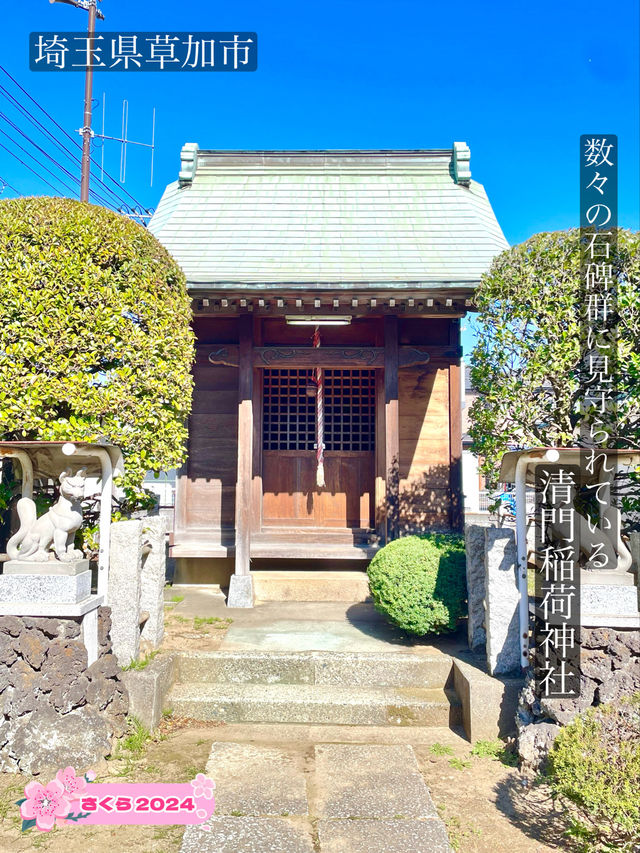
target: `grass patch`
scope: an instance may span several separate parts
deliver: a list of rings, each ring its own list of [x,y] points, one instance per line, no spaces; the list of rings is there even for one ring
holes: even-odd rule
[[[154,658],[159,654],[159,650],[154,650],[138,660],[133,660],[127,665],[121,668],[124,671],[139,671],[145,669]]]
[[[222,618],[213,616],[205,617],[199,617],[195,616],[193,620],[194,629],[197,630],[206,625],[209,626],[213,626],[220,629],[225,629],[234,621],[230,618]]]
[[[450,746],[446,745],[436,742],[430,748],[430,752],[437,756],[453,755],[453,750]]]
[[[232,810],[230,813],[231,816],[238,817],[246,816],[246,813],[242,811],[238,810]]]
[[[190,620],[187,618],[177,614],[171,614],[171,618],[178,622],[182,624],[188,624]]]
[[[471,762],[467,761],[455,757],[449,759],[449,765],[454,769],[461,771],[471,766]]]
[[[177,594],[172,596],[169,600],[171,602],[176,604],[181,603],[184,599],[184,595],[181,595]]]
[[[138,718],[131,716],[129,719],[129,732],[121,742],[121,748],[130,753],[136,757],[140,757],[151,738],[151,733],[141,722]]]
[[[190,781],[194,779],[199,772],[204,772],[200,766],[194,765],[190,765],[185,768],[184,773],[185,778],[184,781]]]
[[[507,766],[514,767],[518,765],[518,757],[514,751],[508,747],[501,741],[497,739],[495,740],[478,740],[471,750],[471,756],[484,757],[499,761]]]

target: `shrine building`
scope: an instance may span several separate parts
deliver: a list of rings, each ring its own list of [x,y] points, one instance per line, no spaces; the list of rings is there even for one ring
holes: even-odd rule
[[[188,461],[178,475],[171,553],[177,560],[176,581],[229,584],[246,587],[251,570],[273,568],[362,567],[383,543],[404,534],[436,530],[461,531],[463,514],[461,467],[461,404],[462,394],[460,320],[473,304],[474,290],[494,257],[508,246],[483,187],[471,179],[469,147],[455,142],[453,148],[440,150],[250,151],[199,150],[195,143],[183,146],[179,179],[167,187],[149,227],[184,269],[193,303],[193,326],[197,340],[194,399],[189,428]]]

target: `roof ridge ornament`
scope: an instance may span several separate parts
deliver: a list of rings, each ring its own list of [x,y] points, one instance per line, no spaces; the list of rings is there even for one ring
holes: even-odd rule
[[[197,143],[186,143],[181,150],[181,169],[179,173],[179,183],[181,187],[191,184],[195,175],[197,167],[199,147]]]
[[[452,165],[453,165],[454,180],[459,184],[465,186],[469,186],[471,177],[470,162],[470,150],[465,142],[454,142],[453,147]]]

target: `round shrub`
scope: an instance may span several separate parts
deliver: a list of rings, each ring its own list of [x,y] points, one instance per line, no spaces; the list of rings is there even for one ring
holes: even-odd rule
[[[390,542],[375,555],[368,568],[369,586],[375,607],[394,624],[412,634],[442,633],[453,630],[464,611],[466,592],[464,540],[458,536],[439,534],[408,536]]]
[[[163,470],[179,466],[185,457],[186,422],[191,406],[193,343],[190,302],[183,272],[155,237],[142,226],[108,209],[67,199],[42,197],[0,201],[0,439],[18,439],[96,441],[103,437],[122,448],[125,460],[124,486],[136,490],[148,470]]]
[[[636,852],[640,846],[640,692],[619,701],[589,709],[584,716],[578,717],[559,732],[549,757],[548,775],[555,794],[565,803],[569,822],[568,834],[580,841],[583,850],[592,851],[610,850]]]

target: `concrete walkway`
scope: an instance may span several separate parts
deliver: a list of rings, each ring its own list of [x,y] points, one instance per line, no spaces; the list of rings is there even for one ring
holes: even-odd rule
[[[197,826],[185,829],[181,853],[450,853],[449,840],[418,768],[412,746],[405,744],[316,743],[302,753],[285,745],[238,742],[218,742],[213,745],[205,773],[216,781],[216,814],[208,823],[209,831]]]
[[[198,617],[214,616],[233,620],[220,646],[220,651],[276,651],[405,652],[431,654],[454,654],[467,652],[466,636],[461,635],[439,637],[435,642],[419,638],[412,639],[389,623],[370,603],[328,602],[258,602],[255,607],[247,609],[227,609],[223,595],[214,587],[185,586],[173,586],[165,590],[165,600],[170,607],[170,613],[185,617]],[[183,596],[183,601],[170,605],[171,598],[177,595]]]

